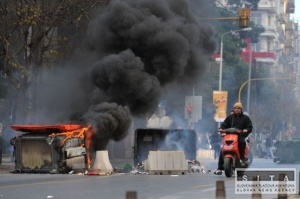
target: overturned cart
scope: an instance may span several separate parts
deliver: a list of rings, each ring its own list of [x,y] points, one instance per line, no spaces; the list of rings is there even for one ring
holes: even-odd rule
[[[59,125],[12,125],[11,128],[15,130],[23,133],[11,139],[11,143],[14,147],[15,165],[15,171],[27,173],[31,172],[36,173],[63,173],[68,172],[71,170],[82,170],[90,167],[91,160],[89,150],[90,152],[90,137],[92,134],[92,130],[89,125],[69,124],[63,124]]]
[[[145,171],[149,172],[149,174],[171,174],[180,173],[184,174],[188,171],[189,167],[189,162],[196,160],[197,142],[197,136],[195,131],[190,129],[137,129],[135,132],[134,161],[134,165],[143,165]]]

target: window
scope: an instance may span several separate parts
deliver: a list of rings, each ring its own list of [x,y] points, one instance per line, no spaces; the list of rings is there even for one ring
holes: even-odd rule
[[[252,21],[257,24],[262,24],[262,14],[260,13],[252,13],[250,19]]]

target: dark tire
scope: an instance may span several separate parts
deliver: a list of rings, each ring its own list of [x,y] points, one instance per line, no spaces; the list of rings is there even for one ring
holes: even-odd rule
[[[231,177],[233,173],[232,160],[229,158],[224,158],[224,170],[226,177]]]

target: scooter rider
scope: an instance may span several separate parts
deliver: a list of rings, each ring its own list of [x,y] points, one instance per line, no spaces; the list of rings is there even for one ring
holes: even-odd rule
[[[253,128],[251,120],[247,115],[243,114],[242,108],[243,109],[242,103],[238,102],[234,104],[234,113],[227,116],[223,123],[221,125],[218,131],[220,132],[224,129],[230,128],[234,128],[241,129],[242,133],[239,135],[238,142],[239,151],[242,163],[246,163],[244,162],[248,160],[244,157],[246,146],[246,142],[245,138],[252,132],[252,128]],[[214,172],[214,174],[221,175],[222,173],[224,162],[221,150],[219,157],[218,165],[218,169]]]

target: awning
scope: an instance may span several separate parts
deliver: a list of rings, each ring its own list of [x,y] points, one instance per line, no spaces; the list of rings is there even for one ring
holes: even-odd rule
[[[256,62],[260,62],[269,63],[275,64],[275,60],[273,58],[269,58],[265,57],[267,58],[255,58]]]

